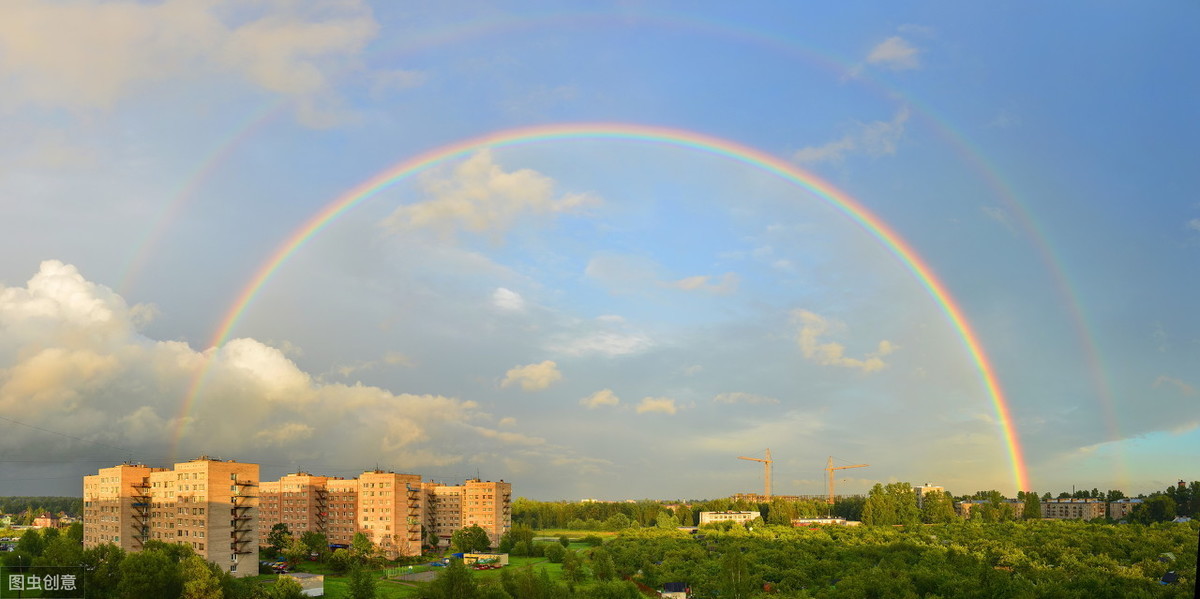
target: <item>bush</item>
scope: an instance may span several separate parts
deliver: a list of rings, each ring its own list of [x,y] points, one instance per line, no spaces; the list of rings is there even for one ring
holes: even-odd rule
[[[587,535],[581,539],[581,543],[582,542],[589,545],[594,547],[603,544],[603,540],[600,536],[596,535]]]
[[[552,563],[562,563],[566,550],[562,545],[556,544],[549,544],[544,546],[544,556]]]

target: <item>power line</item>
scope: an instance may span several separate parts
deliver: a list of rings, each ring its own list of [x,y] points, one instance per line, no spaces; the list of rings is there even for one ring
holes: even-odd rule
[[[88,443],[103,446],[120,451],[125,454],[133,453],[131,449],[98,441],[86,439],[58,431],[48,429],[20,421],[4,416],[0,416],[0,420],[2,420],[38,431],[56,435],[84,443]]]

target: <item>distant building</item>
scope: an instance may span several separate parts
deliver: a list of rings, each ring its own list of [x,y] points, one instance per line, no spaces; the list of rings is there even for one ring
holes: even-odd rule
[[[796,495],[773,495],[769,497],[762,494],[752,493],[736,493],[729,498],[733,501],[743,501],[751,503],[769,503],[773,500],[779,500],[795,502],[801,500],[801,497]]]
[[[700,526],[710,523],[730,521],[741,524],[762,517],[759,511],[725,511],[723,512],[700,512],[699,521]]]
[[[1108,502],[1108,517],[1114,520],[1122,520],[1128,518],[1135,507],[1143,503],[1143,499],[1129,498],[1126,498]]]
[[[793,527],[803,526],[826,525],[851,526],[856,526],[861,525],[861,521],[850,521],[844,518],[832,517],[834,518],[805,518],[793,519],[791,523]]]
[[[1108,512],[1108,502],[1096,499],[1058,499],[1056,500],[1046,500],[1041,502],[1042,517],[1052,519],[1078,519],[1089,520],[1106,516]]]
[[[928,482],[920,486],[914,486],[912,487],[916,495],[918,507],[923,507],[923,499],[925,495],[935,492],[944,494],[945,490],[943,486],[930,485]]]
[[[53,514],[47,513],[43,513],[33,520],[33,528],[58,528],[60,525],[60,518]]]

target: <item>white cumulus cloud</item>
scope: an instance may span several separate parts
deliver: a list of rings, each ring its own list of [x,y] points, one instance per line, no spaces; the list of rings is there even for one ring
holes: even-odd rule
[[[122,460],[132,456],[163,456],[177,446],[180,458],[205,453],[259,460],[329,459],[347,463],[376,463],[383,454],[393,463],[415,466],[461,460],[461,456],[535,443],[529,438],[498,433],[469,423],[496,420],[474,402],[440,395],[396,393],[379,387],[322,383],[296,365],[282,350],[250,338],[235,339],[218,348],[197,351],[183,342],[154,340],[139,333],[134,325],[141,311],[108,288],[86,280],[74,266],[47,260],[25,285],[0,288],[0,416],[24,423],[0,436],[0,453],[64,461],[81,458]],[[453,454],[433,452],[451,446]],[[454,439],[472,439],[465,445]]]
[[[883,66],[893,70],[904,70],[915,69],[920,66],[919,51],[904,39],[898,36],[893,36],[876,45],[868,55],[866,60],[868,64]]]
[[[506,375],[501,384],[502,387],[507,387],[518,383],[521,388],[527,391],[543,390],[563,378],[554,361],[547,360],[539,363],[515,367],[507,371]]]
[[[779,400],[773,397],[744,392],[728,392],[717,394],[712,400],[717,403],[735,404],[739,403],[752,404],[778,404]]]
[[[499,287],[493,293],[491,298],[493,306],[508,311],[521,311],[525,306],[525,302],[523,297],[518,293],[503,287]]]
[[[72,2],[42,2],[35,0],[13,0],[4,3],[0,20],[0,75],[6,83],[4,103],[31,103],[72,108],[108,108],[129,95],[156,85],[189,77],[203,83],[205,77],[232,76],[265,90],[299,98],[301,112],[319,120],[317,104],[333,95],[333,74],[355,63],[367,43],[377,35],[378,27],[367,4],[356,0],[318,0],[307,3],[169,0],[155,3],[124,1],[77,0]]]
[[[666,397],[644,397],[635,409],[638,414],[649,413],[653,413],[676,414],[678,410],[675,399]]]
[[[475,233],[508,230],[522,215],[546,215],[579,213],[588,207],[603,203],[596,195],[582,193],[569,193],[556,197],[552,179],[531,169],[523,169],[507,172],[494,162],[491,150],[478,151],[455,168],[450,176],[424,175],[420,182],[423,192],[432,199],[400,206],[384,222],[385,226],[396,232],[431,229],[448,235],[461,230]]]
[[[619,397],[610,389],[604,389],[591,394],[585,398],[581,399],[579,404],[589,409],[595,409],[604,406],[614,406],[619,405],[620,401]]]
[[[823,337],[831,332],[834,327],[826,318],[808,310],[798,309],[792,312],[793,322],[798,325],[797,342],[805,358],[818,364],[856,369],[866,373],[882,370],[887,365],[882,358],[896,351],[897,347],[889,341],[883,340],[878,343],[876,350],[859,359],[845,355],[845,347],[840,343],[823,341]]]
[[[905,106],[900,108],[890,121],[875,121],[867,123],[857,123],[852,131],[841,138],[821,145],[804,147],[793,153],[793,159],[801,163],[840,162],[850,153],[861,153],[872,156],[895,155],[900,140],[904,134],[906,122],[910,117],[909,107]]]

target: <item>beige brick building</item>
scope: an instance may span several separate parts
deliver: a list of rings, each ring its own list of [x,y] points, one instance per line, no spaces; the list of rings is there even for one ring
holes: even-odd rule
[[[1143,499],[1129,498],[1108,502],[1108,515],[1110,519],[1117,520],[1127,519],[1135,507],[1143,503]]]
[[[271,528],[277,523],[284,523],[294,536],[310,530],[324,533],[331,545],[351,545],[355,533],[362,532],[388,556],[418,555],[431,532],[447,544],[454,531],[476,524],[488,532],[494,546],[511,526],[511,483],[470,479],[459,485],[446,485],[422,481],[419,475],[373,470],[351,479],[316,476],[306,473],[291,474],[273,482],[264,482],[258,529],[259,544],[266,546]]]
[[[1088,520],[1107,516],[1108,503],[1097,499],[1058,499],[1056,500],[1043,500],[1041,503],[1042,517],[1054,519],[1081,519]]]
[[[730,521],[740,524],[751,521],[762,516],[759,511],[735,511],[705,512],[701,511],[699,515],[699,525],[702,526],[706,524],[719,522]]]
[[[128,464],[99,470],[98,475],[84,476],[84,547],[89,548],[105,543],[113,543],[128,551],[139,551],[149,539],[189,545],[201,556],[237,576],[257,575],[258,540],[257,525],[259,465],[204,457],[176,464],[173,469],[153,468],[138,464]]]

